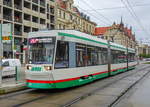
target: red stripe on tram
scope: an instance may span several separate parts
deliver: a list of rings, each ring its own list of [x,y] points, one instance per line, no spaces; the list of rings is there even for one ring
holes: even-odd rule
[[[26,82],[33,83],[56,83],[70,81],[80,79],[80,77],[74,77],[76,78],[72,78],[61,80],[54,80],[50,81],[38,80],[26,80]],[[91,74],[92,75],[97,75],[105,73],[108,73],[108,71],[104,71],[102,72]],[[110,70],[112,71],[119,70],[117,69],[112,69],[114,70]],[[124,67],[123,68],[119,68],[119,69],[123,69],[128,67]],[[84,75],[87,76],[89,75]]]

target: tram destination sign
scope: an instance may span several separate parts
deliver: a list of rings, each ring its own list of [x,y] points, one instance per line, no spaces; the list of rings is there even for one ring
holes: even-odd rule
[[[30,44],[41,43],[53,43],[54,42],[54,38],[33,38],[29,39],[29,41]]]

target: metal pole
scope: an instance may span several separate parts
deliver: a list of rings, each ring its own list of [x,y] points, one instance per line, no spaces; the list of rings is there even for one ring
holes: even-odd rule
[[[107,43],[108,41],[108,76],[112,75],[111,74],[111,52],[110,45],[110,41],[108,39]]]
[[[0,24],[1,29],[0,27],[1,30],[0,35],[0,88],[2,85],[2,62],[3,54],[3,50],[2,37],[2,24]]]
[[[14,49],[14,40],[13,31],[12,27],[13,29],[13,24],[11,24],[11,30],[10,35],[12,39],[11,41],[12,49],[12,58],[14,59],[15,58]]]
[[[127,72],[128,70],[128,66],[129,68],[128,61],[129,63],[128,58],[128,39],[127,41],[127,57],[126,55],[127,59]]]
[[[3,51],[3,45],[1,39],[0,40],[0,88],[2,85],[2,63]]]

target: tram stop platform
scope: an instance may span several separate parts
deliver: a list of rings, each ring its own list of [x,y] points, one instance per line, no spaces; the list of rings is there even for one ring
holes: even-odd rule
[[[3,94],[9,93],[25,89],[26,88],[27,88],[25,84],[25,73],[24,66],[17,68],[16,75],[12,76],[3,77],[2,79],[2,83],[0,85],[0,95]]]
[[[25,86],[25,83],[17,83],[11,84],[13,83],[7,84],[9,83],[5,84],[2,84],[2,86],[0,86],[0,95],[9,93],[21,90],[28,88]]]

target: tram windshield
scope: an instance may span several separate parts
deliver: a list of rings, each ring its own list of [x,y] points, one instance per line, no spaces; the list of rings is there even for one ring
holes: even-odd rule
[[[33,38],[29,39],[29,63],[32,64],[52,64],[53,62],[54,52],[55,42],[55,38],[53,37],[49,38],[51,37],[44,38],[38,37],[40,38]]]

